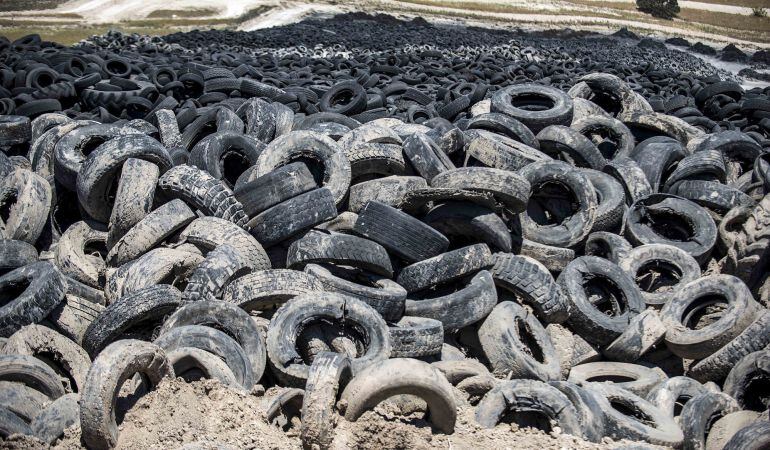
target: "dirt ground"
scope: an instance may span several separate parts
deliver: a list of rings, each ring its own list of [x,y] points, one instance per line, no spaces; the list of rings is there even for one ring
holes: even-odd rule
[[[278,427],[267,423],[264,417],[268,405],[283,388],[272,388],[263,394],[250,394],[229,388],[213,380],[204,380],[188,383],[180,379],[167,379],[128,410],[121,424],[117,449],[146,450],[175,449],[189,443],[199,442],[226,444],[237,449],[296,449],[301,447],[297,421],[285,432]],[[461,392],[455,390],[460,405],[455,433],[451,435],[433,434],[421,411],[407,416],[396,413],[392,405],[382,404],[353,423],[339,417],[332,449],[384,449],[521,449],[525,450],[578,449],[606,449],[623,447],[633,443],[626,441],[615,442],[609,439],[600,444],[593,444],[555,430],[549,433],[530,428],[522,429],[514,425],[502,424],[493,429],[482,429],[476,425],[473,416],[474,410]],[[67,430],[64,438],[55,444],[54,449],[81,449],[79,427],[73,426]],[[1,444],[0,448],[20,449],[45,448],[33,438],[16,436]]]

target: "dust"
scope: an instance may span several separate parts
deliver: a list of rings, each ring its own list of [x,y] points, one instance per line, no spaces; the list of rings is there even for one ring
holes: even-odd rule
[[[117,449],[146,450],[175,449],[190,443],[205,443],[207,448],[219,448],[256,449],[296,449],[302,447],[297,426],[284,431],[266,422],[265,413],[271,402],[284,388],[270,388],[263,394],[260,388],[252,394],[225,386],[214,380],[204,380],[188,383],[178,378],[164,380],[155,390],[142,397],[125,415],[120,430]],[[491,429],[482,429],[474,421],[474,407],[469,404],[460,390],[454,390],[459,406],[455,432],[450,436],[431,431],[429,420],[422,411],[404,411],[390,403],[384,402],[354,422],[348,422],[340,416],[335,431],[333,449],[496,449],[548,450],[553,449],[606,449],[622,447],[632,443],[628,441],[613,441],[607,438],[600,444],[591,443],[570,435],[562,434],[557,426],[550,433],[530,428],[520,428],[514,424],[501,424]],[[0,448],[18,449],[47,448],[35,438],[17,435],[4,442],[0,442]],[[51,448],[60,449],[82,449],[80,430],[76,425],[66,430],[65,435]]]

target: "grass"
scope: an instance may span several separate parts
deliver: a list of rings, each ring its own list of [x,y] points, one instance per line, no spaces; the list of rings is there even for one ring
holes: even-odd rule
[[[757,7],[768,7],[768,1],[766,0],[708,0],[696,0],[703,3],[737,6],[746,7],[752,8]]]
[[[40,10],[44,10],[56,8],[60,4],[64,3],[67,0],[0,0],[0,11],[19,11]]]
[[[192,18],[213,16],[219,12],[217,10],[208,8],[203,8],[201,9],[179,10],[168,10],[164,9],[156,10],[150,13],[146,18],[153,19],[164,19],[187,18]]]
[[[760,17],[731,14],[683,8],[677,17],[685,21],[737,30],[755,32],[762,34],[770,33],[770,18],[766,17]],[[766,38],[770,39],[769,34]]]

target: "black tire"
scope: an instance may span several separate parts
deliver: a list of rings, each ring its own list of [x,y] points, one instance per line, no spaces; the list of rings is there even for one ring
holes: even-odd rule
[[[428,298],[406,299],[404,314],[408,316],[427,317],[442,321],[446,333],[452,333],[464,327],[480,321],[489,314],[497,302],[497,296],[491,274],[484,270],[479,272],[460,289],[450,293],[438,292],[427,292]]]
[[[367,97],[366,92],[362,86],[355,81],[344,81],[335,84],[328,89],[319,100],[319,110],[326,112],[331,112],[350,116],[361,113],[366,109],[367,103]]]
[[[304,272],[286,269],[274,269],[257,271],[245,275],[228,284],[223,295],[223,301],[235,304],[240,308],[246,311],[269,309],[274,306],[282,304],[294,297],[313,292],[320,292],[324,290],[323,284],[314,276]]]
[[[539,150],[555,159],[564,161],[576,167],[589,168],[597,170],[602,170],[606,164],[606,160],[595,144],[581,133],[573,129],[566,126],[556,125],[552,125],[541,130],[537,135],[537,139],[540,144]]]
[[[664,177],[687,154],[681,143],[674,139],[663,136],[655,136],[641,142],[627,155],[637,163],[644,173],[651,187],[654,192],[660,192],[664,181]]]
[[[573,103],[571,98],[564,92],[553,87],[540,85],[532,83],[509,86],[508,88],[497,90],[492,96],[491,105],[491,111],[505,114],[518,120],[528,127],[533,133],[538,133],[544,128],[551,125],[560,125],[569,126],[573,117]]]
[[[470,130],[465,133],[468,143],[466,150],[464,166],[481,165],[504,170],[517,171],[533,162],[550,161],[550,157],[534,148],[503,136],[482,130]]]
[[[567,301],[560,286],[556,283],[549,271],[538,261],[525,256],[502,253],[495,253],[493,257],[493,266],[490,270],[497,287],[514,295],[522,302],[532,307],[536,313],[545,323],[562,323],[568,319],[568,308]]]
[[[607,345],[625,330],[632,318],[644,309],[644,302],[638,289],[631,278],[615,264],[607,260],[591,256],[584,256],[574,260],[562,271],[557,280],[569,303],[569,318],[566,322],[587,341],[597,345]],[[593,295],[600,296],[600,299],[588,300]]]
[[[657,306],[664,305],[677,296],[681,287],[701,277],[701,270],[696,260],[680,248],[664,244],[649,244],[639,246],[629,251],[619,263],[620,267],[632,277],[639,288],[646,305]]]
[[[680,419],[680,425],[684,433],[683,449],[691,450],[698,449],[704,449],[706,446],[706,438],[711,430],[711,426],[715,423],[717,419],[733,412],[739,411],[741,408],[735,399],[723,393],[706,391],[692,398],[684,405]]]
[[[631,319],[627,328],[623,331],[619,337],[614,340],[608,345],[602,349],[602,354],[609,360],[622,362],[634,362],[638,360],[645,354],[649,352],[662,341],[666,331],[666,328],[659,316],[658,312],[652,309],[646,309]]]
[[[486,244],[477,244],[448,252],[404,267],[399,274],[396,281],[410,293],[419,291],[450,282],[463,277],[473,275],[481,270],[488,269],[492,266],[492,256]]]
[[[548,383],[569,398],[577,410],[579,422],[583,432],[582,437],[591,442],[600,442],[605,435],[605,427],[599,404],[595,398],[595,394],[573,383],[565,381],[552,381]]]
[[[361,355],[351,360],[351,368],[354,375],[366,367],[390,357],[391,347],[387,325],[380,315],[373,309],[360,300],[337,294],[326,293],[300,296],[290,300],[281,307],[272,318],[268,331],[267,340],[268,358],[273,374],[288,386],[303,385],[307,379],[311,361],[305,361],[297,351],[297,343],[301,330],[312,322],[334,324],[347,331],[343,336],[354,330],[361,340],[355,344],[363,346],[356,354]]]
[[[57,181],[68,190],[72,191],[76,190],[76,179],[88,154],[100,145],[119,136],[127,134],[139,134],[134,130],[120,127],[110,124],[94,124],[86,126],[74,128],[62,136],[57,142],[54,148],[54,173]]]
[[[335,407],[339,391],[343,390],[352,377],[350,359],[342,355],[330,352],[324,352],[317,356],[310,368],[307,382],[305,386],[301,414],[302,421],[300,435],[302,440],[303,448],[310,450],[314,448],[329,448],[334,438],[333,432],[336,421],[336,414]]]
[[[243,265],[235,248],[228,244],[224,244],[209,252],[206,257],[192,272],[187,279],[187,284],[182,294],[182,303],[202,301],[215,301],[222,297],[225,286],[233,280],[249,270]]]
[[[301,232],[337,216],[337,209],[335,205],[333,193],[327,188],[319,188],[297,196],[276,205],[264,211],[250,220],[247,225],[252,235],[263,245],[268,247],[284,241]]]
[[[561,369],[559,359],[549,336],[538,320],[523,307],[513,302],[503,301],[495,307],[478,327],[478,338],[485,356],[492,368],[492,373],[498,377],[517,379],[523,378],[544,381],[552,381],[561,379]]]
[[[67,394],[59,398],[43,409],[34,417],[30,423],[30,427],[34,435],[48,445],[52,445],[55,441],[63,436],[66,429],[74,425],[79,425],[80,415],[79,394]]]
[[[647,400],[671,418],[677,420],[681,415],[683,406],[686,406],[689,401],[698,396],[709,391],[705,386],[693,379],[685,376],[675,376],[665,380],[654,387],[649,392],[646,397]],[[684,429],[685,433],[688,431]]]
[[[717,181],[722,183],[726,181],[726,169],[723,155],[717,150],[703,151],[686,156],[678,162],[677,166],[668,176],[665,181],[662,191],[669,192],[675,183],[690,179],[710,180]]]
[[[48,181],[31,171],[24,169],[17,169],[0,180],[0,208],[4,212],[0,220],[0,238],[18,240],[34,245],[38,240],[46,224],[52,203],[52,190]]]
[[[116,342],[107,347],[95,361],[89,371],[85,389],[81,394],[80,422],[83,441],[88,448],[107,450],[116,446],[119,431],[115,419],[115,403],[124,382],[137,372],[144,374],[152,387],[157,386],[164,377],[173,377],[173,369],[168,362],[164,351],[155,344],[129,339]]]
[[[602,154],[608,161],[619,157],[628,157],[633,149],[635,142],[635,138],[627,126],[622,122],[614,118],[600,115],[593,115],[581,119],[572,123],[570,127],[586,137],[594,143]],[[604,138],[605,135],[609,137]]]
[[[443,329],[443,325],[440,321],[433,319],[421,317],[414,317],[404,316],[397,322],[389,327],[389,332],[392,349],[391,352],[391,358],[416,358],[441,354],[444,336]]]
[[[435,188],[445,188],[469,190],[489,193],[494,196],[513,213],[519,213],[525,210],[531,188],[529,182],[521,176],[512,172],[498,169],[477,167],[466,167],[446,171],[434,177],[430,181],[431,186]]]
[[[0,277],[0,293],[7,301],[0,308],[0,337],[9,337],[24,326],[41,322],[63,300],[66,289],[65,279],[55,266],[48,262],[38,262],[13,270]]]
[[[757,450],[766,449],[770,444],[770,422],[762,420],[757,421],[743,428],[734,435],[724,446],[724,450]]]
[[[586,256],[595,256],[607,259],[619,265],[632,249],[632,247],[625,238],[614,233],[603,231],[597,231],[590,234],[586,240],[584,252]]]
[[[179,236],[180,243],[187,242],[204,249],[210,251],[223,244],[230,244],[239,253],[243,265],[253,270],[261,270],[270,269],[271,265],[268,256],[260,243],[251,235],[242,228],[229,221],[215,217],[202,217],[195,220],[182,231]]]
[[[329,234],[318,231],[311,231],[293,242],[289,247],[286,264],[288,268],[301,270],[305,265],[310,264],[328,263],[353,267],[387,277],[393,277],[393,269],[387,251],[380,245],[373,241],[355,236],[335,233]]]
[[[667,329],[665,339],[667,348],[673,353],[683,358],[698,359],[709,356],[735,338],[750,325],[762,307],[755,302],[750,291],[741,280],[730,275],[710,275],[691,282],[681,287],[677,295],[666,304],[661,311],[661,318]]]
[[[629,205],[638,200],[652,194],[653,191],[643,171],[635,161],[627,157],[618,157],[608,162],[603,171],[619,181],[623,187],[625,194],[625,202]]]
[[[162,323],[166,316],[178,308],[181,303],[181,292],[172,286],[166,285],[158,285],[145,288],[120,298],[103,310],[89,326],[83,339],[84,349],[93,357],[135,325],[145,326],[152,322]]]
[[[638,245],[655,243],[673,245],[692,255],[699,264],[703,264],[707,261],[716,242],[717,234],[717,228],[712,218],[704,208],[688,200],[668,194],[653,194],[633,202],[625,217],[625,235],[632,244]]]
[[[533,148],[542,150],[540,146],[539,138],[536,138],[530,129],[522,123],[514,118],[505,114],[499,113],[486,112],[475,116],[469,120],[466,126],[466,130],[475,129],[480,129],[503,135],[509,138],[513,139]]]
[[[595,221],[591,229],[592,232],[601,231],[614,231],[618,230],[621,224],[625,210],[625,195],[622,185],[615,179],[609,175],[600,171],[591,169],[583,169],[583,172],[591,182],[595,192],[598,204]]]
[[[196,144],[190,152],[188,163],[208,172],[216,179],[224,182],[229,188],[233,188],[238,177],[246,168],[255,164],[261,152],[264,148],[264,144],[249,136],[238,132],[228,131],[223,131],[210,134]]]
[[[241,227],[245,227],[248,219],[241,204],[235,197],[232,191],[221,181],[214,178],[207,172],[188,165],[178,165],[169,170],[159,178],[158,187],[167,195],[172,198],[179,198],[208,216],[218,217],[232,222]]]
[[[35,262],[38,260],[38,253],[34,246],[26,242],[8,239],[0,239],[0,276],[8,272]]]
[[[55,400],[65,394],[65,390],[58,374],[48,365],[41,360],[30,355],[0,355],[0,381],[18,382],[41,393],[51,400]]]
[[[736,400],[742,409],[752,410],[760,412],[767,410],[770,405],[770,399],[766,396],[765,391],[770,375],[770,348],[748,354],[739,360],[726,377],[723,387],[723,392]]]
[[[593,382],[600,382],[607,379],[611,380],[614,387],[621,388],[642,397],[646,397],[651,389],[665,380],[666,376],[660,369],[647,367],[642,365],[628,363],[599,361],[580,364],[571,368],[567,381],[584,386]]]
[[[419,189],[423,189],[428,187],[425,178],[414,176],[388,176],[351,185],[348,203],[348,210],[355,213],[360,212],[368,201],[374,200],[389,206],[395,207],[399,204],[406,193]]]
[[[236,340],[225,333],[215,328],[199,325],[182,325],[170,328],[156,338],[153,343],[161,348],[166,352],[171,352],[178,349],[189,347],[201,349],[215,355],[226,363],[243,389],[249,392],[256,383],[255,374],[253,373],[251,361],[243,348]]]
[[[577,411],[570,399],[556,388],[544,382],[535,380],[511,380],[501,382],[484,396],[477,406],[475,413],[475,420],[482,428],[492,428],[502,420],[504,415],[521,411],[533,411],[544,415],[549,421],[553,421],[564,433],[576,436],[582,437],[582,429]]]
[[[589,179],[579,170],[561,161],[551,161],[530,164],[518,172],[529,181],[533,191],[528,203],[526,213],[520,215],[523,237],[543,244],[561,247],[574,247],[581,243],[590,232],[595,222],[597,213],[597,201],[596,194]],[[573,200],[569,204],[578,203],[568,210],[559,202],[554,201],[554,195],[558,198],[565,194]],[[551,193],[545,189],[549,186],[558,186],[559,192]]]
[[[445,251],[449,244],[448,239],[436,230],[414,218],[396,209],[376,201],[369,201],[360,212],[354,226],[354,231],[380,244],[385,248],[408,262],[417,262],[437,255]]]
[[[403,151],[416,171],[418,173],[430,183],[433,178],[443,172],[450,170],[455,169],[455,166],[437,144],[424,134],[420,133],[415,133],[406,139],[403,144]]]
[[[752,207],[757,203],[754,199],[740,190],[731,186],[712,181],[694,180],[684,180],[673,185],[669,193],[679,196],[720,214],[724,214],[734,207],[741,206]]]
[[[24,422],[29,423],[50,401],[49,397],[38,391],[19,382],[5,381],[0,381],[0,407],[8,410],[23,420]]]
[[[30,435],[34,435],[29,425],[18,416],[11,411],[4,407],[0,406],[0,437],[5,439],[15,434]]]
[[[106,243],[107,249],[111,250],[117,241],[152,211],[155,191],[159,175],[159,169],[157,165],[140,159],[130,158],[123,164],[112,211],[110,216]]]
[[[335,292],[359,299],[370,306],[386,320],[391,322],[399,320],[404,314],[404,303],[407,296],[406,290],[394,281],[382,276],[355,269],[325,265],[308,264],[304,271],[316,278],[323,286],[323,291]]]
[[[316,183],[306,165],[301,162],[296,162],[278,168],[260,177],[246,180],[241,184],[236,184],[234,192],[236,199],[242,203],[245,212],[249,217],[253,217],[271,207],[316,188]]]

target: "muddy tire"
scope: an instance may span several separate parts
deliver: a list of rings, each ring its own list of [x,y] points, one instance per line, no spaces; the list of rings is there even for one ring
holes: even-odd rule
[[[318,355],[311,364],[306,385],[303,400],[301,416],[302,421],[300,433],[303,448],[310,449],[318,447],[322,449],[329,448],[334,437],[333,433],[336,422],[335,408],[338,392],[344,389],[352,377],[350,361],[347,357],[336,353],[325,352]]]

